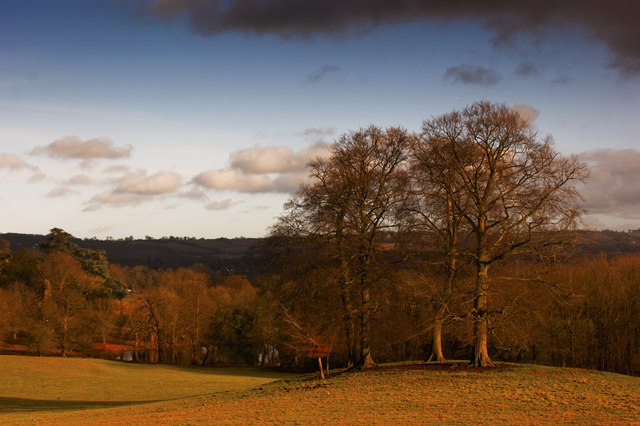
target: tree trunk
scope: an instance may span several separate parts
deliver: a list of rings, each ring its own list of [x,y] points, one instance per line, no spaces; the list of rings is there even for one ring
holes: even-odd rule
[[[359,368],[364,369],[374,367],[375,363],[372,357],[370,349],[370,329],[371,309],[370,292],[369,288],[365,286],[362,290],[362,302],[361,325],[361,342]]]
[[[355,353],[356,348],[355,339],[355,328],[354,319],[352,314],[353,308],[346,283],[341,278],[341,295],[344,312],[345,326],[345,335],[347,343],[347,367],[352,367],[355,363]]]
[[[347,344],[347,367],[355,366],[356,346],[355,323],[353,315],[353,305],[350,294],[349,275],[349,267],[344,248],[344,239],[342,235],[342,221],[338,226],[338,247],[340,258],[341,276],[339,282],[341,294],[341,298],[344,312],[345,335]]]
[[[320,374],[322,380],[325,380],[325,376],[324,374],[322,362],[322,358],[320,357],[318,357],[318,361]]]
[[[477,367],[489,367],[494,366],[488,354],[487,342],[488,338],[487,298],[488,284],[488,265],[481,261],[478,264],[473,315],[474,319],[474,356],[471,365]]]
[[[444,306],[439,310],[437,318],[432,331],[432,346],[431,353],[427,361],[435,361],[439,362],[447,360],[446,359],[443,354],[442,349],[442,345],[441,341],[442,335],[442,328],[443,322],[442,318],[444,314]]]
[[[61,340],[62,340],[61,349],[61,356],[66,358],[67,354],[67,344],[68,336],[67,338],[68,330],[68,317],[65,311],[65,315],[63,318],[63,326]]]
[[[456,246],[457,244],[457,228],[454,223],[452,203],[450,197],[447,200],[447,219],[448,223],[447,227],[449,234],[447,242],[446,257],[447,278],[445,282],[442,294],[442,298],[439,302],[439,306],[436,314],[434,327],[432,333],[432,351],[430,356],[427,361],[445,361],[446,359],[443,354],[442,349],[442,328],[445,318],[447,310],[447,306],[453,294],[453,287],[456,274],[457,252]]]

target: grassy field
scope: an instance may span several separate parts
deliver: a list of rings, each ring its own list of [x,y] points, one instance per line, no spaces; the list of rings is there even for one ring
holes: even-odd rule
[[[416,365],[388,366],[367,372],[350,372],[334,376],[322,381],[305,376],[294,378],[244,369],[183,369],[165,366],[130,365],[96,360],[39,359],[0,356],[0,423],[142,424],[149,423],[191,424],[196,423],[364,423],[434,423],[603,424],[640,424],[640,378],[585,370],[524,365],[502,364],[496,369],[483,371],[445,365]],[[72,388],[88,389],[86,394]],[[279,377],[284,380],[266,383]]]

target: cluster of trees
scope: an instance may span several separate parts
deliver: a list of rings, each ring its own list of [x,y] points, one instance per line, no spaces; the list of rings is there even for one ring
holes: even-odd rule
[[[310,162],[310,180],[292,197],[266,239],[262,266],[249,278],[220,273],[202,265],[187,268],[156,270],[141,266],[123,267],[108,264],[103,252],[78,248],[64,231],[54,228],[38,254],[0,245],[0,330],[4,343],[23,345],[35,353],[82,351],[115,343],[125,344],[135,361],[202,364],[217,363],[259,363],[291,366],[331,359],[334,365],[369,367],[382,360],[468,358],[474,366],[491,366],[490,354],[501,359],[595,368],[640,375],[640,287],[640,255],[630,255],[608,258],[570,257],[566,247],[574,242],[579,198],[573,184],[586,178],[587,168],[575,159],[558,155],[548,137],[539,138],[526,121],[505,105],[480,102],[424,122],[420,135],[398,128],[381,129],[373,126],[343,135],[332,147],[330,157]]]
[[[277,312],[268,294],[263,294],[245,278],[235,275],[224,276],[202,265],[187,268],[155,270],[143,266],[127,267],[109,265],[103,253],[81,248],[70,241],[71,235],[55,227],[37,251],[20,250],[13,252],[5,241],[0,248],[0,338],[10,349],[37,354],[52,354],[116,355],[136,361],[192,364],[223,363],[255,363],[259,355],[263,364],[273,357],[273,319]]]
[[[5,242],[2,253],[2,267],[0,271],[0,327],[9,338],[9,342],[23,342],[38,354],[59,350],[63,357],[76,348],[90,347],[93,336],[89,330],[94,330],[105,339],[104,317],[110,315],[110,299],[124,297],[125,285],[112,277],[108,262],[103,252],[84,249],[69,241],[70,235],[55,227],[41,247],[42,253],[34,254],[24,249],[12,253]]]
[[[573,157],[566,159],[553,150],[551,137],[540,138],[517,112],[501,104],[478,102],[469,107],[423,122],[421,135],[414,135],[401,128],[380,129],[374,126],[344,135],[332,146],[331,157],[310,162],[312,182],[301,187],[272,231],[272,236],[289,244],[312,245],[312,251],[323,253],[323,262],[334,266],[337,272],[326,278],[340,294],[343,310],[341,317],[348,349],[348,362],[366,368],[374,364],[371,349],[371,328],[377,308],[371,293],[391,276],[383,265],[388,263],[388,256],[381,255],[382,245],[375,240],[384,230],[393,230],[398,236],[422,234],[431,239],[429,246],[436,248],[434,261],[441,262],[445,273],[434,301],[432,358],[442,361],[441,330],[458,284],[457,275],[462,267],[472,267],[474,280],[473,293],[466,315],[473,319],[474,352],[471,364],[482,367],[491,365],[488,349],[489,322],[492,311],[489,307],[491,277],[488,273],[495,263],[524,251],[536,250],[543,256],[565,242],[567,230],[572,229],[579,214],[577,203],[579,195],[572,184],[586,178],[587,168]],[[402,281],[386,285],[404,286]]]
[[[35,354],[79,353],[87,355],[122,356],[122,350],[132,361],[198,364],[240,363],[314,367],[316,357],[331,357],[333,365],[346,365],[351,351],[345,336],[343,299],[340,287],[334,284],[342,277],[339,265],[327,249],[310,242],[270,259],[271,269],[249,279],[234,275],[223,275],[200,265],[174,270],[155,270],[142,266],[129,267],[109,266],[111,277],[131,286],[131,291],[124,299],[108,293],[86,292],[96,281],[70,256],[62,252],[32,253],[23,250],[11,252],[7,245],[0,246],[0,339],[7,349],[22,349]],[[502,360],[593,368],[640,375],[640,319],[636,314],[640,305],[640,254],[629,254],[610,258],[583,256],[547,266],[532,258],[516,258],[494,267],[489,311],[496,312],[489,324],[488,350]],[[434,250],[424,252],[423,263],[407,257],[406,243],[398,245],[394,234],[381,234],[376,240],[378,263],[370,303],[374,306],[369,350],[381,361],[425,359],[433,352],[432,335],[440,314],[443,282],[447,279],[447,269]],[[473,318],[467,314],[473,299],[475,281],[473,264],[457,269],[455,290],[447,300],[446,314],[440,325],[441,351],[455,360],[473,356]],[[52,285],[50,294],[45,291],[45,278],[51,283],[67,282],[64,286]],[[98,354],[95,349],[118,351]],[[359,332],[355,323],[353,333]]]
[[[275,301],[266,293],[253,286],[247,279],[237,275],[225,276],[201,266],[173,270],[154,271],[143,267],[123,268],[123,272],[134,286],[135,296],[122,314],[122,327],[119,334],[131,342],[134,349],[133,357],[135,361],[160,362],[201,365],[226,363],[241,364],[272,364],[276,329],[273,324],[278,311],[275,307]]]

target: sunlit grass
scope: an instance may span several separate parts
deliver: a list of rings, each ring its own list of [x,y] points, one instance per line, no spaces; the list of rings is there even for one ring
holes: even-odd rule
[[[480,371],[459,367],[454,369],[440,365],[433,370],[414,365],[398,365],[366,372],[349,372],[332,376],[325,381],[303,377],[256,385],[219,393],[227,384],[209,382],[209,394],[184,398],[122,407],[92,406],[71,412],[72,407],[62,407],[40,412],[0,414],[0,423],[15,422],[54,423],[123,423],[127,424],[154,423],[190,424],[195,423],[280,423],[284,421],[296,423],[466,423],[552,424],[561,423],[596,424],[640,424],[640,378],[580,369],[564,369],[527,365],[500,364],[498,369]],[[135,375],[145,387],[158,379],[142,377],[148,374],[162,374],[168,382],[186,384],[188,379],[177,379],[173,375],[186,374],[198,386],[197,376],[224,378],[217,373],[199,373],[159,366],[131,366],[141,369]],[[244,375],[226,379],[230,387],[244,381],[248,376]],[[146,395],[147,399],[162,399],[151,389]],[[96,392],[100,392],[100,384],[95,384]],[[95,368],[105,368],[101,362]],[[85,360],[89,365],[96,360]],[[156,389],[160,393],[169,391]]]
[[[0,356],[0,424],[9,419],[8,413],[45,412],[119,406],[154,401],[161,401],[220,392],[243,390],[291,375],[253,368],[188,368],[164,365],[129,364],[95,359],[65,358],[41,358],[17,356]]]

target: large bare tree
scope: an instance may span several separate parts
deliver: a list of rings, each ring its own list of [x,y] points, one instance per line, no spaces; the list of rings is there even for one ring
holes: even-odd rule
[[[465,225],[463,216],[465,205],[460,198],[463,184],[457,173],[456,160],[447,154],[446,141],[438,138],[419,137],[414,140],[409,160],[410,166],[410,196],[405,200],[404,208],[409,214],[405,223],[412,229],[424,233],[441,257],[445,272],[444,278],[439,289],[432,289],[435,315],[431,329],[432,333],[432,349],[428,360],[445,361],[442,347],[442,327],[448,316],[449,304],[454,294],[454,288],[457,273],[462,264],[460,250],[458,246],[460,235]]]
[[[373,125],[365,129],[345,134],[331,147],[331,156],[326,159],[317,159],[310,163],[311,183],[302,186],[295,197],[287,205],[289,212],[282,217],[275,229],[282,234],[294,230],[296,235],[325,238],[331,247],[331,255],[339,266],[340,273],[336,283],[340,288],[345,316],[345,327],[348,342],[355,337],[355,313],[359,316],[359,332],[360,338],[358,363],[363,369],[375,365],[371,352],[371,325],[372,313],[375,308],[372,300],[371,291],[376,279],[373,273],[375,262],[375,239],[380,231],[393,226],[392,216],[396,208],[405,197],[406,175],[403,165],[412,136],[405,129],[395,128],[381,129]]]
[[[517,112],[503,104],[477,102],[460,111],[456,111],[422,122],[423,142],[437,147],[437,152],[446,166],[437,177],[448,180],[434,180],[436,191],[441,189],[446,204],[451,203],[452,213],[441,216],[450,221],[445,228],[451,233],[451,220],[460,216],[472,242],[472,249],[466,253],[475,264],[475,288],[471,313],[474,320],[474,350],[473,365],[484,367],[492,364],[487,347],[489,311],[487,303],[490,283],[489,271],[492,264],[518,252],[536,246],[558,243],[563,231],[573,227],[580,213],[577,202],[581,199],[573,184],[586,178],[588,169],[574,157],[564,157],[554,150],[551,136],[540,137]]]

